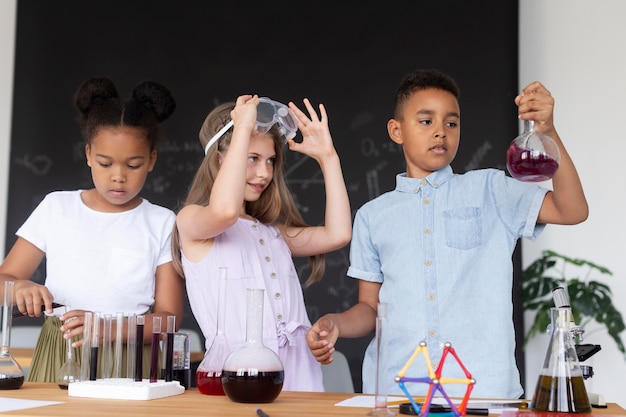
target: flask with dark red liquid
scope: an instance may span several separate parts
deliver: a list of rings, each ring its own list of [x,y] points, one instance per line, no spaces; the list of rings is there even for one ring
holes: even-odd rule
[[[0,390],[18,389],[23,385],[24,379],[24,373],[21,367],[13,357],[10,352],[10,339],[12,323],[13,297],[13,291],[14,281],[5,281],[4,292],[4,302],[2,312],[2,343],[0,347]]]
[[[272,350],[263,344],[263,317],[264,289],[247,289],[246,343],[234,351],[225,361],[222,376],[222,383],[225,394],[234,402],[247,403],[269,403],[276,399],[282,390],[284,378],[284,367],[278,355]]]
[[[558,147],[550,137],[540,132],[534,131],[534,121],[525,120],[524,123],[524,132],[511,142],[506,154],[506,162],[507,168],[512,177],[518,180],[528,182],[539,182],[551,179],[558,168],[560,160],[560,152]]]
[[[226,303],[227,271],[227,267],[219,267],[219,274],[218,301],[218,311],[216,335],[210,347],[196,370],[196,386],[200,393],[210,395],[225,395],[222,385],[222,373],[224,362],[232,352],[225,331],[225,309]]]

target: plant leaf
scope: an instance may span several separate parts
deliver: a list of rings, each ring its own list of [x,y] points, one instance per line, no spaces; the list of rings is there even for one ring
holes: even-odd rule
[[[594,274],[613,275],[609,269],[587,260],[568,257],[549,250],[544,250],[540,257],[530,264],[522,273],[522,303],[524,311],[533,311],[537,314],[524,339],[524,348],[532,337],[545,331],[550,321],[550,308],[554,307],[552,292],[555,288],[561,286],[566,288],[569,298],[575,322],[581,324],[593,320],[605,327],[609,335],[615,342],[620,352],[626,354],[626,347],[619,335],[626,329],[622,315],[615,307],[612,302],[612,294],[610,288],[607,284],[594,280],[588,279]],[[570,268],[575,267],[575,273],[565,273]]]

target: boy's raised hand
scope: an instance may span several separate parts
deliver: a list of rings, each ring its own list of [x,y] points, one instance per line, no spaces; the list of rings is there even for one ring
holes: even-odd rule
[[[515,103],[518,107],[519,117],[523,120],[531,120],[535,122],[534,126],[536,130],[545,134],[552,136],[555,129],[553,122],[553,114],[555,101],[549,90],[539,82],[536,81],[529,84],[523,89],[522,93],[515,98]]]

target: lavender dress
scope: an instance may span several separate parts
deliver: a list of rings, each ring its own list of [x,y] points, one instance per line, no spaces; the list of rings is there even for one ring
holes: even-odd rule
[[[263,343],[278,354],[284,366],[285,375],[283,391],[323,391],[321,365],[312,357],[305,339],[306,332],[311,326],[305,307],[301,284],[294,266],[289,248],[276,227],[264,225],[260,222],[240,218],[233,226],[215,238],[215,243],[207,255],[196,264],[182,255],[182,264],[185,272],[187,292],[191,308],[206,340],[206,350],[210,347],[216,333],[218,311],[219,267],[228,267],[227,301],[225,312],[225,334],[233,350],[246,342],[246,310],[247,304],[246,289],[251,288],[265,288],[263,319]]]

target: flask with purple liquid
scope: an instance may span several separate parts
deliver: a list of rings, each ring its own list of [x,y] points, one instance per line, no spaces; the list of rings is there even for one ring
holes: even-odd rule
[[[551,179],[557,170],[560,162],[560,152],[558,147],[550,137],[540,132],[534,131],[534,121],[524,120],[524,131],[511,142],[506,154],[506,162],[507,168],[512,177],[520,181],[531,182],[539,182]]]

